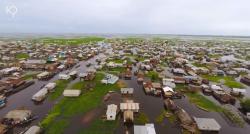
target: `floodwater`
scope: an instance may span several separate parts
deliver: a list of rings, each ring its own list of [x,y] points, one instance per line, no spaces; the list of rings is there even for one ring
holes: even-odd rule
[[[8,132],[11,134],[14,133],[18,133],[24,130],[33,125],[37,125],[48,113],[51,108],[52,108],[54,104],[56,104],[58,100],[54,101],[50,101],[47,99],[46,99],[40,104],[35,104],[31,99],[32,96],[41,89],[41,86],[50,82],[55,82],[53,81],[58,80],[58,74],[48,81],[42,81],[35,79],[35,84],[32,85],[8,97],[7,100],[6,106],[1,109],[0,110],[0,117],[4,117],[9,111],[22,107],[32,110],[32,113],[39,118],[33,121],[28,125],[27,124],[26,128],[20,127],[15,127],[12,131]],[[86,66],[87,62],[92,62],[90,63],[96,64],[96,62],[95,61],[98,56],[96,56],[86,61],[81,61],[76,65],[72,68],[65,70],[59,73],[64,73],[76,70],[79,72],[77,73],[85,72],[87,68]],[[70,84],[69,85],[79,80],[79,77],[78,79],[72,80]],[[76,68],[74,67],[78,65],[80,65],[80,67]]]
[[[150,123],[154,123],[157,134],[163,134],[167,133],[172,134],[181,134],[181,127],[177,123],[172,124],[165,119],[162,124],[155,123],[155,120],[161,113],[164,109],[163,98],[146,95],[143,90],[142,85],[138,84],[135,76],[132,76],[132,80],[123,80],[127,83],[128,87],[135,88],[133,97],[134,101],[140,103],[140,112],[144,113],[148,116]],[[38,91],[39,91],[41,86],[49,82],[52,82],[58,79],[58,74],[48,81],[41,81],[35,80],[35,84],[8,97],[7,105],[0,110],[0,116],[3,117],[8,111],[13,110],[20,107],[24,107],[31,110],[38,118],[26,127],[29,127],[36,124],[44,118],[49,111],[57,101],[49,101],[47,98],[42,104],[36,105],[31,101],[31,97]],[[185,110],[192,116],[206,118],[213,118],[221,125],[221,129],[220,134],[246,134],[250,132],[250,127],[247,123],[244,128],[240,128],[235,126],[225,117],[222,114],[214,112],[206,112],[198,108],[194,105],[189,102],[187,98],[180,99],[174,100],[178,106],[182,107]],[[83,128],[86,128],[94,118],[98,117],[105,112],[105,105],[93,110],[84,115],[78,115],[72,118],[71,125],[66,129],[65,133],[74,133]],[[68,70],[61,72],[64,73],[75,70],[79,72],[85,72],[87,68],[86,65],[86,61],[82,61],[77,64],[81,66],[77,68],[72,68]],[[117,134],[124,134],[126,129],[121,119],[120,125],[115,132]],[[24,128],[16,128],[9,133],[16,133],[20,132],[24,130]],[[95,59],[98,57],[96,56],[87,61],[93,63],[91,64],[96,64]],[[122,101],[116,95],[115,100],[111,100],[112,103],[117,103],[117,97],[118,101]],[[130,134],[133,134],[133,126],[128,127]],[[72,84],[79,80],[79,78],[74,80],[69,84]],[[212,97],[206,97],[215,101]],[[133,67],[133,71],[138,68]],[[108,104],[107,102],[103,104]]]
[[[157,134],[162,134],[166,133],[175,134],[180,134],[181,132],[181,128],[179,124],[174,123],[172,124],[165,119],[163,123],[161,124],[156,123],[155,120],[159,115],[164,108],[164,102],[163,98],[146,95],[143,90],[142,85],[138,84],[135,75],[134,77],[133,75],[131,80],[125,80],[125,83],[126,81],[128,87],[131,87],[135,89],[134,92],[134,101],[140,103],[140,108],[139,112],[143,112],[147,115],[149,119],[149,123],[154,123],[156,131]],[[223,114],[215,112],[207,112],[200,109],[195,106],[194,104],[190,103],[187,97],[183,97],[185,98],[174,100],[176,104],[188,112],[192,117],[209,118],[213,118],[221,125],[221,129],[219,133],[220,134],[248,134],[250,131],[250,125],[246,123],[244,128],[241,128],[236,126],[229,121]],[[120,134],[125,132],[125,127],[124,127],[122,122],[121,121],[121,125],[116,131],[117,134]],[[130,127],[129,130],[130,134],[133,134],[133,127]],[[210,96],[206,97],[213,100],[211,101],[217,101]],[[133,67],[133,71],[137,69],[136,67]],[[219,104],[218,101],[217,104]]]

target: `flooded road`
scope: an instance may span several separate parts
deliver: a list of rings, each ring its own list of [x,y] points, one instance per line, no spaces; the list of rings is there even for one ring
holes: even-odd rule
[[[131,87],[135,89],[134,92],[134,97],[133,95],[135,102],[141,103],[140,104],[140,109],[139,111],[144,113],[148,116],[149,120],[149,123],[154,123],[157,134],[163,134],[167,133],[174,134],[178,134],[182,133],[181,131],[181,127],[177,124],[173,123],[173,124],[169,122],[165,119],[163,123],[161,124],[156,123],[155,120],[160,114],[164,108],[164,102],[163,98],[146,95],[145,94],[142,85],[138,84],[135,75],[134,77],[133,75],[131,80],[125,80],[125,83],[126,81],[128,87]],[[219,133],[220,134],[248,134],[250,131],[250,125],[246,123],[244,128],[241,128],[234,125],[221,113],[213,112],[207,112],[200,109],[195,106],[194,104],[190,103],[187,97],[185,97],[181,99],[175,99],[174,102],[179,106],[188,112],[192,117],[209,118],[213,118],[221,125],[221,129]],[[124,133],[125,129],[122,125],[117,130],[116,134]],[[214,100],[212,101],[218,101],[213,98],[211,96],[207,96],[207,98]],[[133,134],[133,128],[130,128],[130,133]],[[133,71],[137,70],[137,68],[133,66]],[[123,125],[123,123],[120,124]],[[219,104],[218,102],[216,103]]]
[[[56,80],[58,80],[58,78],[59,72],[57,75],[56,75],[51,79],[47,81],[42,81],[35,79],[35,84],[32,85],[8,97],[7,100],[6,106],[1,109],[0,110],[0,117],[4,117],[9,111],[22,107],[26,108],[32,111],[32,113],[39,118],[33,121],[27,126],[26,125],[27,128],[31,126],[32,125],[36,125],[47,115],[49,111],[53,106],[53,105],[57,103],[58,100],[54,101],[50,101],[47,97],[41,104],[35,104],[31,99],[31,98],[34,94],[40,90],[43,85],[49,83],[49,82],[53,82]],[[98,56],[96,56],[86,61],[81,61],[72,68],[65,70],[59,73],[66,73],[77,69],[78,73],[86,72],[87,68],[86,66],[87,62],[91,62],[94,66],[96,63],[95,61]],[[26,130],[25,129],[20,127],[17,127],[8,133],[11,133],[9,134],[16,133]],[[69,86],[77,81],[79,81],[79,78],[76,79],[71,81],[69,85]],[[80,67],[76,68],[74,68],[78,65],[80,65]],[[93,67],[92,65],[90,68]]]

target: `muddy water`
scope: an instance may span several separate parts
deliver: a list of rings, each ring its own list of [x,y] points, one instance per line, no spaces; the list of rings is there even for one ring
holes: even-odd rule
[[[176,134],[181,133],[181,129],[179,125],[177,124],[172,124],[169,122],[165,120],[163,124],[159,124],[155,123],[155,119],[161,112],[164,108],[163,102],[163,98],[150,96],[145,95],[145,94],[142,88],[142,85],[140,85],[136,82],[136,78],[134,75],[131,80],[126,80],[128,87],[131,87],[135,89],[134,94],[134,99],[135,101],[140,103],[140,112],[144,112],[148,117],[151,123],[154,123],[156,131],[159,134],[166,134],[164,133]],[[189,102],[187,97],[184,98],[175,100],[174,100],[178,106],[182,107],[185,110],[192,116],[194,117],[207,118],[213,118],[221,125],[221,129],[219,133],[220,134],[246,134],[250,133],[250,128],[249,124],[246,124],[244,128],[241,128],[237,127],[230,122],[225,116],[219,113],[215,112],[206,112],[198,108],[194,105]],[[121,121],[121,125],[116,131],[117,134],[121,134],[125,133],[125,129],[122,122]],[[133,127],[130,127],[130,133],[134,134],[133,133]],[[211,97],[207,97],[208,99],[212,99],[212,101],[216,101]],[[133,70],[137,69],[134,66]],[[217,104],[219,104],[218,101]]]
[[[1,109],[0,110],[0,116],[1,118],[8,112],[17,108],[23,107],[33,111],[34,116],[35,114],[39,118],[31,122],[32,123],[26,126],[27,128],[31,126],[36,124],[44,118],[49,111],[57,101],[49,101],[48,99],[44,100],[41,104],[34,104],[34,103],[31,99],[31,98],[34,94],[40,90],[43,85],[53,81],[58,80],[58,74],[48,81],[43,81],[35,80],[35,84],[32,85],[12,95],[7,98],[7,103],[5,107]],[[86,61],[80,61],[76,66],[80,64],[80,67],[76,68],[74,67],[67,70],[62,71],[61,73],[64,73],[76,70],[80,73],[81,72],[85,72],[87,68],[86,65]],[[8,133],[18,133],[25,130],[26,129],[21,127],[17,127]],[[88,60],[90,62],[96,65],[95,60],[98,57],[96,56]],[[75,82],[80,79],[76,79],[72,81],[71,81],[70,85],[71,84]]]

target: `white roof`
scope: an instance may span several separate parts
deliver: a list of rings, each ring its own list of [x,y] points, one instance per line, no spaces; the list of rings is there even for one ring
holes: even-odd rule
[[[76,75],[77,73],[77,71],[73,71],[68,74],[70,75]]]
[[[120,109],[123,110],[139,110],[139,103],[127,102],[129,103],[120,103]]]
[[[214,131],[218,131],[222,128],[221,127],[217,122],[215,119],[209,118],[198,118],[194,117],[195,122],[196,122],[199,129],[199,130]]]
[[[211,89],[214,90],[221,90],[223,89],[219,86],[215,85],[211,85]]]
[[[56,84],[57,83],[52,82],[50,83],[49,83],[44,87],[50,89],[51,89],[55,88]]]
[[[80,95],[81,94],[81,90],[67,89],[65,91],[64,89],[63,95],[67,97],[76,97]]]
[[[106,114],[109,115],[116,115],[117,107],[117,105],[113,104],[112,104],[108,105],[108,106]]]
[[[246,91],[246,89],[234,88],[233,89],[232,88],[233,92],[238,92],[245,93]]]
[[[144,125],[135,125],[134,128],[134,134],[156,134],[154,126],[154,124],[146,124]]]
[[[37,126],[33,126],[29,128],[24,134],[37,134],[41,132],[41,128]]]
[[[163,88],[163,91],[166,92],[174,92],[172,88],[166,86],[166,87]]]

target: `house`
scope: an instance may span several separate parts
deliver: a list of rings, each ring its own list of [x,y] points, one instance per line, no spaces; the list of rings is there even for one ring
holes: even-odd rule
[[[133,112],[139,112],[139,103],[135,103],[132,101],[127,101],[129,102],[121,103],[120,104],[120,110],[123,112],[127,110],[129,110]]]
[[[42,133],[42,129],[38,126],[32,126],[23,134],[41,134]]]
[[[40,70],[44,70],[46,65],[46,60],[27,60],[25,61],[24,61],[20,64],[22,64],[22,68],[25,69],[33,69],[38,70],[36,69]]]
[[[154,124],[146,124],[144,125],[134,125],[134,134],[156,134],[156,133],[155,129]]]
[[[60,80],[69,80],[70,78],[70,76],[65,74],[59,74],[58,76]]]
[[[164,97],[169,98],[171,98],[172,97],[174,92],[173,89],[167,86],[163,88],[163,93]]]
[[[21,109],[18,109],[10,111],[4,116],[3,121],[4,119],[3,124],[8,125],[10,124],[8,123],[15,124],[19,124],[23,122],[26,122],[27,120],[32,118],[32,114],[31,110]]]
[[[172,71],[173,74],[179,76],[185,76],[186,74],[186,73],[183,69],[179,68],[173,68]]]
[[[76,69],[75,71],[70,72],[68,75],[73,79],[77,78],[78,71],[77,73]]]
[[[115,84],[119,79],[120,78],[116,76],[111,74],[106,74],[104,79],[100,81],[102,82],[100,83],[109,84]]]
[[[231,93],[230,91],[231,95],[237,96],[241,96],[245,94],[246,93],[246,89],[234,88],[232,88]]]
[[[173,79],[174,79],[174,83],[179,84],[185,84],[186,83],[186,79],[184,77],[174,76]]]
[[[117,109],[117,105],[113,104],[109,104],[111,105],[108,105],[106,113],[107,120],[115,120],[116,119]]]
[[[63,96],[68,97],[76,97],[80,96],[81,92],[81,90],[71,89],[65,89],[63,93]]]
[[[45,84],[45,88],[47,88],[49,92],[53,92],[54,88],[55,90],[56,84],[57,83],[51,82],[49,83],[46,85]]]
[[[56,74],[52,72],[48,72],[46,71],[44,72],[43,72],[37,75],[36,77],[40,80],[49,80],[51,78]]]
[[[249,86],[250,86],[250,75],[246,75],[248,76],[243,76],[240,80],[241,82]]]
[[[221,128],[221,127],[215,119],[211,118],[198,118],[194,117],[195,123],[196,121],[197,126],[200,131],[213,132],[219,132]]]
[[[174,79],[164,78],[162,80],[162,84],[163,86],[167,86],[173,88],[177,87],[176,86],[174,82]]]
[[[168,98],[169,99],[164,100],[164,106],[165,106],[167,110],[176,111],[178,109],[177,105],[175,105],[174,101]]]
[[[35,101],[39,102],[45,99],[46,96],[48,92],[48,89],[46,88],[42,88],[42,89],[37,92],[37,93],[32,96],[32,100]]]
[[[135,88],[121,88],[121,94],[124,95],[133,95],[134,89]]]

